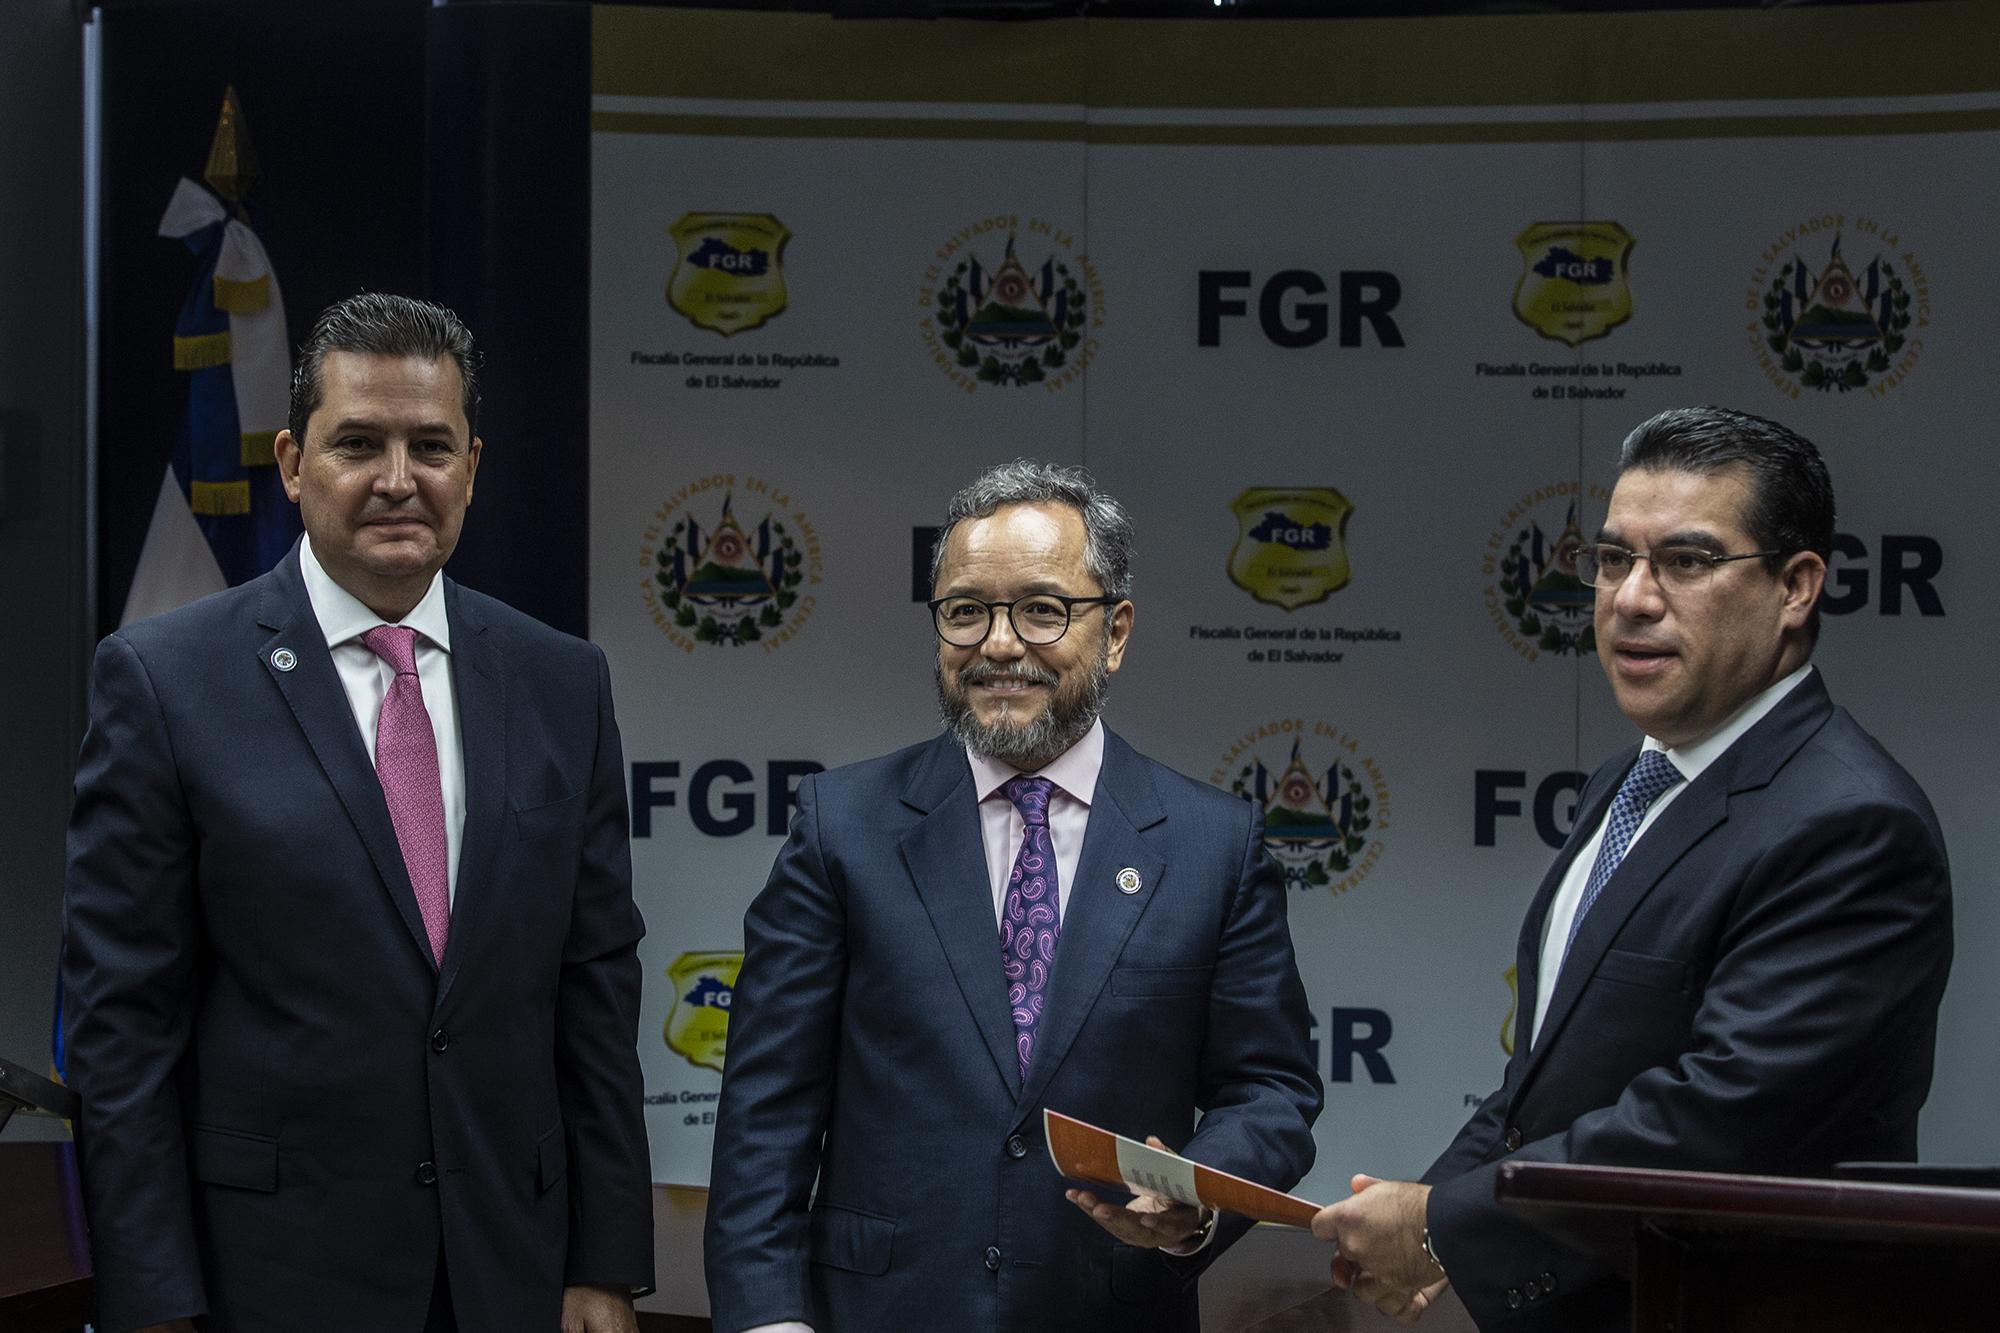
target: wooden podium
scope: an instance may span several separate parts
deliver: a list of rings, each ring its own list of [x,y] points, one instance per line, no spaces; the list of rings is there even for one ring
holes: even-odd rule
[[[1495,1196],[1501,1203],[1544,1215],[1551,1227],[1602,1234],[1614,1228],[1633,1234],[1634,1333],[1866,1333],[1919,1328],[1931,1333],[2000,1328],[2000,1298],[1986,1283],[2000,1265],[2000,1190],[1514,1162],[1501,1166]]]

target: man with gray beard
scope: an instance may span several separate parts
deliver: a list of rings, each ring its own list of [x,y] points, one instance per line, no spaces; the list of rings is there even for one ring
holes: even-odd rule
[[[1199,1328],[1194,1280],[1246,1225],[1138,1198],[1122,1205],[1062,1187],[1041,1137],[1045,1106],[1136,1137],[1155,1133],[1189,1158],[1284,1189],[1309,1169],[1322,1088],[1309,1050],[1307,1006],[1287,930],[1282,882],[1263,849],[1260,811],[1139,755],[1099,720],[1109,678],[1121,667],[1133,628],[1130,519],[1079,470],[1022,460],[991,469],[954,497],[933,558],[935,672],[946,732],[916,747],[805,779],[788,841],[748,915],[716,1133],[706,1238],[707,1281],[717,1333],[874,1333],[904,1327],[975,1333],[1062,1328],[1156,1332]]]

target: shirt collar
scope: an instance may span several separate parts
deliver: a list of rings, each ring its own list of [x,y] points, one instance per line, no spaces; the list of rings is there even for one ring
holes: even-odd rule
[[[330,650],[357,638],[384,620],[335,581],[314,556],[309,536],[300,538],[300,566],[309,601]],[[450,648],[450,628],[445,606],[441,576],[435,573],[425,595],[408,615],[396,623],[415,629],[423,638],[449,654]]]
[[[1642,748],[1664,752],[1690,784],[1812,673],[1812,664],[1808,661],[1751,699],[1709,736],[1682,747],[1668,747],[1650,736],[1645,738]]]
[[[1085,806],[1090,806],[1103,761],[1104,735],[1101,719],[1097,719],[1083,737],[1038,772],[1058,788]],[[1005,782],[1018,775],[1021,771],[999,761],[972,753],[968,749],[967,754],[974,778],[977,799],[982,802],[994,794]]]

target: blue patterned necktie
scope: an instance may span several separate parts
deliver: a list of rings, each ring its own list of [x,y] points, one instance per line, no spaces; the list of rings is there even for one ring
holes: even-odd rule
[[[1627,774],[1613,800],[1607,816],[1601,845],[1572,921],[1565,953],[1572,947],[1583,920],[1620,864],[1649,807],[1665,792],[1681,780],[1683,776],[1662,751],[1646,749]]]
[[[1000,921],[1000,938],[1009,1005],[1016,1030],[1016,1048],[1021,1075],[1025,1081],[1055,959],[1060,926],[1057,866],[1048,825],[1048,808],[1053,786],[1050,779],[1017,775],[1000,788],[1020,814],[1025,826],[1022,840],[1011,870]]]

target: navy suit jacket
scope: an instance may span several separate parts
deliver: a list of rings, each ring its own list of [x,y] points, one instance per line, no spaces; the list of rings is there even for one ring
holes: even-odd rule
[[[269,575],[107,637],[99,647],[69,840],[64,959],[70,1080],[83,1097],[78,1132],[101,1330],[207,1312],[215,1330],[421,1328],[442,1246],[461,1328],[553,1330],[565,1283],[651,1284],[650,1179],[635,1042],[642,922],[632,901],[622,762],[603,654],[479,594],[445,583],[468,798],[454,909],[442,968],[434,965],[382,792],[303,585],[296,549]]]
[[[1482,1329],[1629,1329],[1628,1232],[1550,1233],[1493,1202],[1498,1163],[1515,1160],[1793,1175],[1825,1174],[1839,1160],[1915,1158],[1918,1114],[1931,1082],[1937,1009],[1953,952],[1949,879],[1944,842],[1929,802],[1912,778],[1831,699],[1815,670],[1678,796],[1638,841],[1581,922],[1538,1039],[1531,1048],[1544,916],[1572,859],[1599,824],[1638,750],[1629,748],[1599,769],[1581,795],[1575,827],[1530,908],[1518,945],[1519,1008],[1513,1050],[1502,1083],[1423,1178],[1434,1185],[1427,1216],[1435,1249],[1457,1291]]]
[[[715,1141],[705,1255],[717,1333],[788,1319],[810,1320],[818,1333],[947,1328],[962,1333],[1195,1328],[1194,1276],[1243,1228],[1226,1221],[1211,1248],[1186,1261],[1119,1244],[1065,1200],[1041,1133],[1045,1106],[1139,1137],[1152,1132],[1196,1160],[1284,1188],[1310,1167],[1321,1086],[1309,1054],[1307,1005],[1287,932],[1283,883],[1262,848],[1262,820],[1251,805],[1145,759],[1110,732],[1064,920],[1048,1005],[1025,1084],[1019,1072],[970,765],[950,736],[805,780],[789,838],[748,915]],[[1127,895],[1114,882],[1125,867],[1137,871],[1142,888]]]

